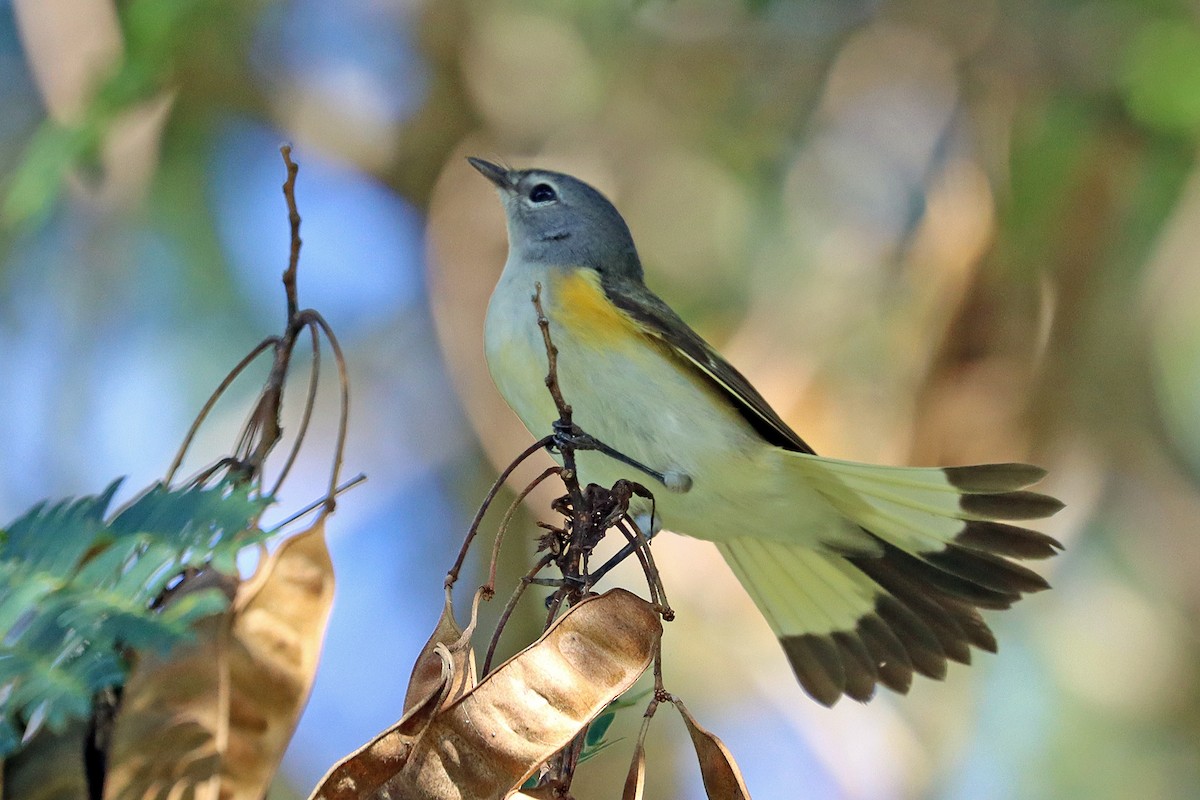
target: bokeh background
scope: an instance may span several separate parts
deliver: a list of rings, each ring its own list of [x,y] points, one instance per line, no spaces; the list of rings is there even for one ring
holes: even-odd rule
[[[1068,547],[1043,569],[1056,588],[990,618],[1002,651],[900,696],[822,710],[802,695],[762,620],[708,545],[666,536],[655,545],[678,620],[666,628],[667,684],[732,748],[755,798],[1186,798],[1200,795],[1200,242],[1200,11],[1183,0],[625,0],[242,0],[0,0],[0,455],[0,519],[10,519],[39,499],[94,491],[127,474],[126,495],[160,477],[202,399],[248,348],[282,324],[287,237],[279,143],[295,143],[303,224],[300,300],[323,311],[350,357],[353,402],[347,468],[371,478],[344,498],[331,530],[339,590],[320,674],[275,793],[304,796],[327,767],[398,717],[409,667],[440,610],[440,583],[474,507],[497,470],[529,440],[491,388],[482,364],[481,313],[506,251],[501,213],[491,188],[464,164],[465,153],[567,170],[600,185],[630,220],[652,286],[738,365],[820,453],[920,464],[1029,459],[1053,470],[1044,488],[1069,504],[1045,529]],[[703,793],[682,726],[664,709],[651,734],[649,798],[697,798]],[[335,428],[335,393],[327,386],[300,468],[285,486],[279,516],[321,495]],[[617,797],[640,714],[629,710],[613,728],[620,741],[580,770],[578,797]],[[227,451],[254,393],[251,379],[223,403],[195,446],[197,465]],[[524,569],[540,497],[505,553],[507,581]],[[504,643],[509,652],[538,627],[536,599]]]

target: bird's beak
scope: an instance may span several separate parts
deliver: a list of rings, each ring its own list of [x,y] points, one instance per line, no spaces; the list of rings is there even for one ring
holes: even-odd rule
[[[498,188],[507,191],[511,191],[515,188],[511,178],[510,171],[494,163],[475,157],[467,157],[468,162],[478,171]]]

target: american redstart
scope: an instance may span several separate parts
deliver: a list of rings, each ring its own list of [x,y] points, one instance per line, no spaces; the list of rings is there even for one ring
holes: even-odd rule
[[[1043,577],[1009,559],[1045,558],[1062,547],[1051,536],[1003,522],[1049,517],[1063,506],[1052,497],[1024,490],[1046,474],[1040,467],[1016,463],[940,468],[878,466],[820,457],[788,426],[746,379],[644,284],[642,266],[629,229],[616,208],[597,190],[570,175],[534,169],[516,171],[474,157],[468,161],[497,187],[506,212],[509,254],[488,308],[485,332],[486,360],[499,391],[532,433],[544,436],[558,415],[544,384],[547,354],[530,300],[536,284],[558,349],[558,382],[580,428],[661,477],[667,490],[656,492],[657,511],[669,530],[714,542],[774,630],[804,690],[826,706],[845,695],[866,702],[879,683],[904,694],[915,672],[940,680],[946,673],[947,659],[969,664],[971,646],[994,652],[997,642],[977,609],[1008,607],[1024,593],[1049,588]],[[620,478],[640,478],[628,465],[597,451],[577,453],[580,479],[608,486]]]

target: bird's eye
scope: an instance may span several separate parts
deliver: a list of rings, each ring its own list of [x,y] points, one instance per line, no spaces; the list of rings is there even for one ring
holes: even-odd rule
[[[539,183],[532,188],[529,195],[530,202],[541,203],[552,202],[558,198],[553,188],[549,184],[543,183]]]

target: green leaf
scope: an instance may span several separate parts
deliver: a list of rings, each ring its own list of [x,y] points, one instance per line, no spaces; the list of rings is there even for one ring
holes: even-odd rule
[[[6,528],[10,534],[0,545],[0,696],[5,698],[0,714],[0,757],[16,749],[32,719],[55,731],[90,714],[92,696],[103,688],[124,683],[127,650],[165,650],[188,638],[195,621],[227,608],[228,597],[219,590],[197,591],[160,611],[153,607],[170,582],[185,569],[219,566],[233,572],[238,550],[266,536],[253,526],[270,499],[251,496],[251,487],[229,483],[173,489],[156,484],[104,521],[119,480],[97,495],[53,503],[39,503]]]
[[[6,226],[15,226],[40,221],[49,211],[59,192],[66,173],[88,155],[94,152],[100,138],[101,127],[95,123],[68,127],[47,121],[32,137],[7,187],[7,192],[0,214]]]
[[[603,713],[597,716],[587,728],[584,740],[584,748],[580,756],[580,762],[591,758],[608,747],[620,741],[620,739],[608,741],[604,739],[619,711],[635,706],[649,694],[651,690],[648,689],[636,692],[629,692],[611,702]]]
[[[594,720],[589,726],[585,735],[585,747],[597,747],[603,740],[605,735],[616,717],[616,710],[610,710],[603,713]]]
[[[19,560],[31,566],[58,572],[76,564],[91,545],[97,534],[104,526],[103,517],[121,481],[116,479],[102,493],[73,500],[64,500],[52,506],[40,502],[6,527],[10,535],[0,548],[0,558]]]
[[[237,6],[229,0],[136,0],[118,5],[125,38],[125,56],[97,90],[79,124],[70,127],[47,121],[32,137],[7,186],[0,212],[0,219],[7,228],[40,222],[48,215],[58,197],[66,174],[95,153],[114,120],[123,111],[151,97],[176,80],[177,64],[186,57],[187,52],[203,46],[203,40],[193,34],[202,13],[217,19]]]
[[[1192,19],[1155,19],[1143,25],[1131,42],[1124,55],[1123,81],[1126,104],[1132,116],[1145,125],[1161,132],[1194,136],[1200,133],[1200,31]]]

